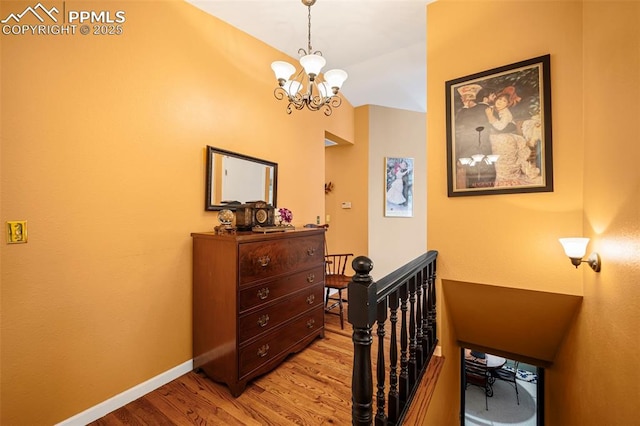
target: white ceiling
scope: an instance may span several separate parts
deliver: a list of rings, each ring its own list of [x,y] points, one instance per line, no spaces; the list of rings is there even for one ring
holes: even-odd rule
[[[349,76],[341,91],[354,106],[370,104],[422,112],[426,112],[426,5],[434,0],[318,0],[311,8],[311,41],[313,50],[320,50],[327,61],[325,69],[340,68],[348,72]],[[298,48],[307,49],[308,9],[300,0],[185,0],[189,3],[255,37],[294,58],[298,57]],[[272,73],[271,69],[265,69],[264,73]]]

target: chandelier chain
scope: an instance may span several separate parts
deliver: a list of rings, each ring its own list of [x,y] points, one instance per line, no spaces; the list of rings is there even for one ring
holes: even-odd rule
[[[308,7],[308,54],[312,54],[311,35],[311,3]]]

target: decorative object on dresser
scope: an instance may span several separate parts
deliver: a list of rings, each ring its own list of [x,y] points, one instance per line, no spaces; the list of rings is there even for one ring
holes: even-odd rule
[[[239,396],[250,380],[275,368],[291,353],[299,352],[317,337],[324,337],[324,311],[323,307],[324,273],[324,228],[317,228],[275,233],[238,232],[234,235],[217,235],[213,233],[193,233],[193,344],[194,369],[201,369],[210,379],[227,384],[233,396]]]
[[[262,226],[266,227],[274,225],[275,212],[273,206],[263,201],[252,201],[245,204],[239,205],[236,209],[236,226],[241,230],[250,230],[256,226]]]
[[[276,214],[276,220],[278,221],[278,225],[283,226],[290,226],[293,219],[293,215],[291,211],[287,208],[282,207],[277,209]]]
[[[217,234],[227,234],[225,233],[235,234],[237,228],[232,225],[235,216],[232,211],[227,209],[223,209],[218,212],[218,219],[221,225],[216,226],[214,229]]]
[[[265,225],[260,224],[256,225],[251,228],[253,232],[259,232],[263,233],[274,232],[282,232],[286,231],[295,230],[295,227],[291,223],[293,216],[292,212],[286,208],[279,208],[275,210],[274,217],[275,225],[271,226],[267,224]]]

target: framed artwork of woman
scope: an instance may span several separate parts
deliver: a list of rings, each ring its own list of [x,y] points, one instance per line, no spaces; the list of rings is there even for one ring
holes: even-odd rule
[[[504,66],[446,82],[448,197],[458,196],[553,191],[553,184],[550,82],[550,54]]]
[[[386,178],[385,195],[385,216],[390,217],[413,217],[413,177],[414,159],[403,157],[385,157]]]

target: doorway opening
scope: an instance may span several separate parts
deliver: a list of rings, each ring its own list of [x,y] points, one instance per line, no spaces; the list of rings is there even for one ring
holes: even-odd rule
[[[495,426],[507,424],[511,426],[544,426],[544,368],[524,363],[514,359],[509,359],[489,353],[477,351],[469,348],[461,348],[461,399],[460,422],[461,426]]]

